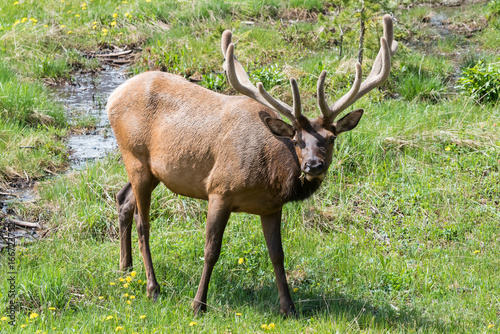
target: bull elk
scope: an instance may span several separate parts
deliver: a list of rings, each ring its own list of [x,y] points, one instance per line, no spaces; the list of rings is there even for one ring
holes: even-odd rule
[[[159,72],[146,72],[130,79],[115,90],[108,100],[107,110],[130,181],[117,194],[120,237],[120,270],[128,270],[132,267],[131,240],[132,219],[136,221],[138,239],[147,277],[147,295],[155,300],[159,293],[159,286],[155,276],[149,243],[150,233],[149,215],[152,191],[161,182],[174,193],[189,197],[208,200],[203,273],[192,305],[195,313],[206,310],[207,292],[212,271],[219,257],[224,230],[232,212],[244,212],[260,216],[263,231],[278,285],[280,310],[284,314],[295,314],[295,308],[287,285],[280,229],[282,210],[284,203],[306,199],[318,189],[331,163],[334,141],[338,135],[356,127],[363,113],[362,109],[354,110],[335,122],[337,116],[361,97],[384,82],[389,77],[391,57],[397,51],[397,42],[393,41],[393,28],[391,16],[385,15],[383,19],[384,35],[381,39],[381,47],[368,77],[362,82],[361,65],[357,62],[355,79],[351,89],[330,107],[325,97],[324,86],[326,71],[321,72],[317,85],[317,103],[322,115],[314,120],[303,116],[297,81],[290,79],[293,96],[293,107],[270,96],[259,83],[254,87],[242,66],[234,56],[231,31],[225,31],[222,36],[222,52],[225,59],[224,66],[229,82],[234,89],[245,96],[226,96],[208,90],[175,75]],[[292,125],[283,121],[279,115],[285,116]]]

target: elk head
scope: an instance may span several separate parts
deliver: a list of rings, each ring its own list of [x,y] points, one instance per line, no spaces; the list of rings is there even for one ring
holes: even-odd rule
[[[356,73],[354,82],[350,91],[338,100],[330,107],[325,99],[324,86],[327,72],[323,71],[319,77],[317,87],[317,103],[321,113],[320,117],[313,119],[309,119],[302,114],[301,100],[297,83],[294,78],[290,78],[293,100],[293,108],[270,95],[264,89],[262,83],[258,82],[256,87],[251,83],[248,76],[243,67],[234,56],[234,45],[231,41],[232,37],[231,31],[227,30],[223,32],[221,47],[225,59],[224,68],[231,85],[236,91],[253,99],[265,106],[275,110],[290,120],[291,125],[280,119],[270,117],[265,119],[266,124],[271,132],[276,136],[290,138],[294,145],[302,173],[310,181],[323,179],[332,161],[333,144],[337,136],[356,127],[363,114],[363,109],[358,109],[350,112],[342,118],[336,121],[337,116],[356,101],[371,90],[379,86],[388,78],[391,65],[391,58],[397,50],[398,44],[393,39],[393,25],[390,15],[385,15],[383,19],[384,37],[381,38],[381,47],[368,77],[362,82],[362,72],[360,63],[355,64]]]

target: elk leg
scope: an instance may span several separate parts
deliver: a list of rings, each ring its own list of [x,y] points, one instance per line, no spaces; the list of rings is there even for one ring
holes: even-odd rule
[[[288,287],[284,266],[284,254],[282,244],[280,228],[281,220],[281,210],[270,215],[265,216],[261,216],[261,222],[270,257],[274,270],[278,287],[280,306],[280,311],[286,315],[295,315],[296,313],[295,309]]]
[[[135,217],[138,236],[139,245],[143,259],[147,278],[147,296],[153,300],[157,299],[159,292],[159,286],[155,276],[149,243],[150,231],[149,213],[151,201],[151,193],[158,184],[160,182],[150,174],[142,170],[136,175],[129,173],[129,179],[131,180],[133,191],[137,204],[137,208]],[[136,176],[135,180],[133,176]]]
[[[131,237],[132,222],[136,208],[136,202],[130,181],[118,192],[116,196],[119,222],[120,244],[120,271],[127,271],[132,269],[132,260]]]
[[[220,196],[209,196],[209,201],[206,226],[206,234],[204,256],[204,267],[198,290],[192,305],[195,315],[206,310],[207,306],[207,296],[210,278],[214,267],[218,259],[220,254],[223,234],[231,212]]]

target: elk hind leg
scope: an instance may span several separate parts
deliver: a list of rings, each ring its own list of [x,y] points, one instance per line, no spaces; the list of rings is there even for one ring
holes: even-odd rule
[[[120,271],[128,271],[132,269],[132,259],[131,236],[132,223],[136,209],[136,202],[130,181],[117,193],[116,197],[119,223],[120,243]]]

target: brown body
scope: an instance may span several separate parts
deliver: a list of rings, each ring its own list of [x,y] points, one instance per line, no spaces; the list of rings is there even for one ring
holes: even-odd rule
[[[365,81],[361,83],[361,66],[356,64],[356,78],[351,90],[330,108],[324,96],[325,71],[320,76],[318,82],[318,104],[323,116],[310,120],[302,115],[298,86],[295,80],[290,79],[294,99],[293,108],[271,97],[260,83],[256,87],[251,84],[242,66],[234,57],[234,48],[229,30],[223,33],[222,51],[226,61],[224,65],[231,85],[244,96],[226,96],[212,92],[175,75],[158,72],[148,72],[132,78],[118,88],[109,98],[107,107],[109,119],[118,142],[130,181],[117,195],[120,231],[120,269],[125,270],[132,268],[131,235],[132,220],[136,220],[139,243],[146,271],[148,295],[155,300],[160,290],[154,272],[149,243],[149,216],[151,193],[160,182],[176,194],[207,200],[208,206],[203,274],[193,304],[195,312],[206,309],[207,292],[211,273],[220,253],[223,233],[231,212],[244,212],[260,215],[264,234],[278,285],[281,312],[288,314],[296,312],[287,286],[280,230],[282,206],[287,202],[307,198],[319,187],[331,163],[335,136],[355,128],[363,114],[363,110],[354,110],[338,121],[334,121],[336,116],[359,98],[386,80],[390,69],[390,56],[396,51],[397,43],[392,41],[392,20],[387,14],[384,18],[384,38],[380,39],[382,46],[370,74]],[[292,126],[281,120],[280,114],[288,118]]]

